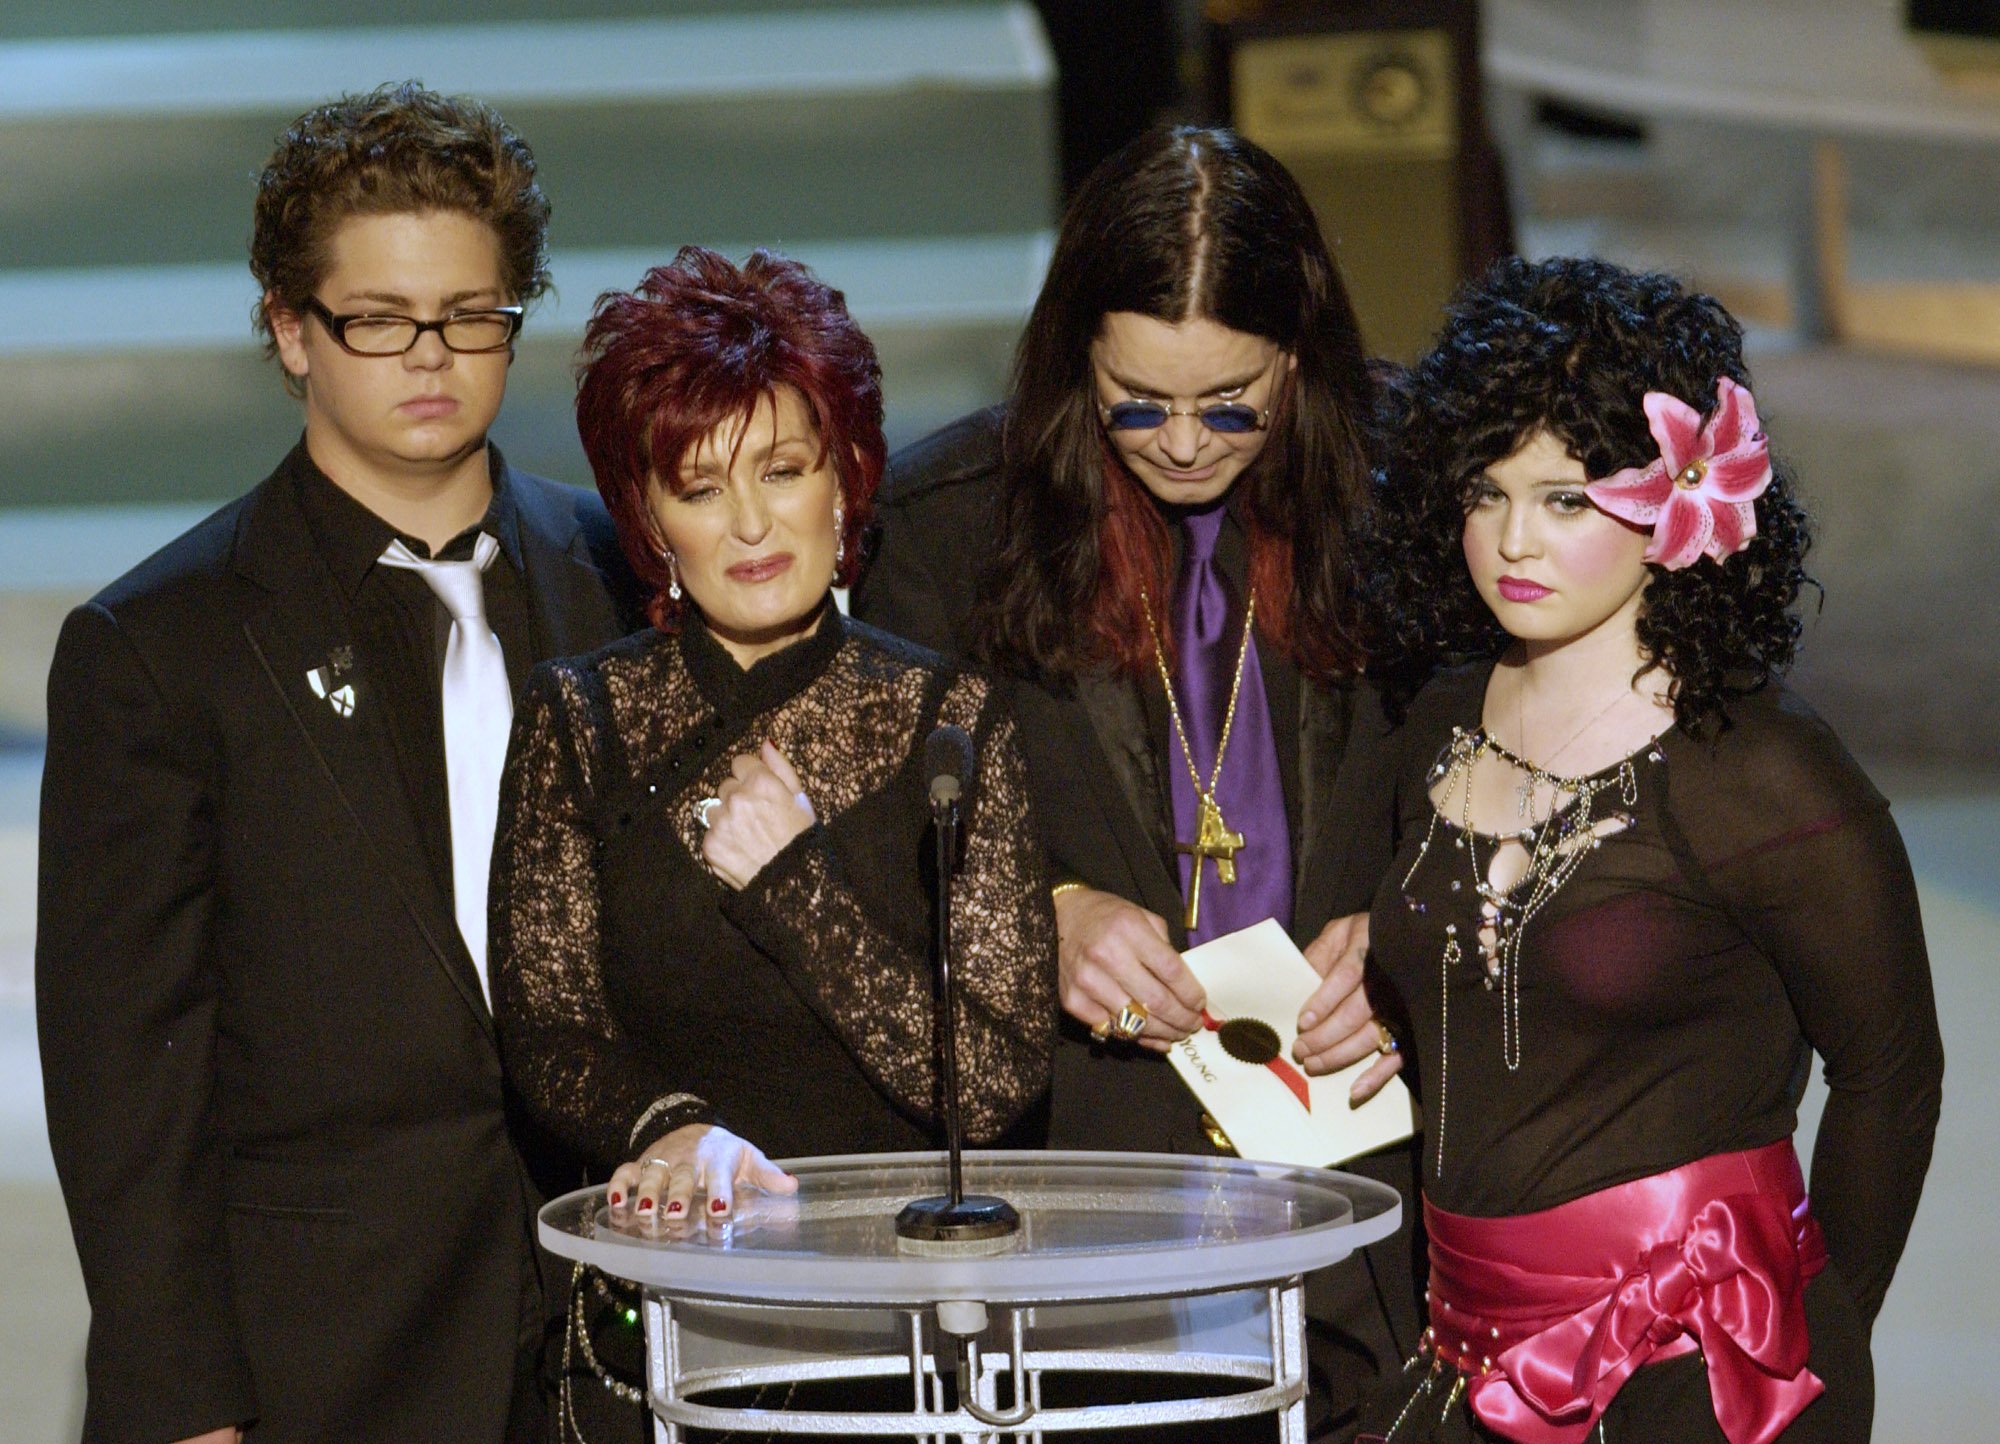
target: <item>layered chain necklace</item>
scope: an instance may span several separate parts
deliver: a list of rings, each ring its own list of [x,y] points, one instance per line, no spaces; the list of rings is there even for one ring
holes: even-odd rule
[[[1174,851],[1192,857],[1192,876],[1184,918],[1184,928],[1191,933],[1197,928],[1204,860],[1214,859],[1219,884],[1235,884],[1237,872],[1234,855],[1245,846],[1244,834],[1227,829],[1216,796],[1241,691],[1254,620],[1255,594],[1246,599],[1243,632],[1211,776],[1205,785],[1199,774],[1164,657],[1164,645],[1146,591],[1141,587],[1140,599],[1155,648],[1155,660],[1163,685],[1176,738],[1197,797],[1197,836],[1190,842],[1175,841]]]
[[[1564,779],[1548,771],[1546,766],[1527,761],[1502,747],[1495,742],[1496,753],[1523,773],[1523,779],[1517,786],[1517,813],[1524,824],[1532,824],[1534,803],[1539,787],[1547,785],[1551,790],[1550,813],[1555,811],[1555,798],[1560,795]],[[1614,694],[1559,746],[1547,754],[1547,762],[1552,763],[1584,736],[1630,693],[1629,688]],[[1526,733],[1522,690],[1516,686],[1516,737],[1526,746]]]
[[[1599,798],[1614,792],[1627,810],[1637,804],[1637,775],[1630,757],[1611,770],[1588,777],[1561,776],[1516,754],[1481,729],[1454,728],[1445,757],[1430,772],[1428,782],[1446,799],[1459,795],[1459,844],[1467,855],[1482,914],[1492,931],[1491,944],[1480,938],[1485,987],[1500,994],[1502,1062],[1509,1072],[1518,1071],[1523,1057],[1520,1006],[1521,947],[1526,925],[1548,905],[1606,833],[1631,824],[1630,815],[1597,816]],[[1519,793],[1524,826],[1514,839],[1528,852],[1527,866],[1516,881],[1504,888],[1494,884],[1481,860],[1481,835],[1471,825],[1472,775],[1480,758],[1490,754],[1526,776]],[[1456,923],[1448,923],[1440,964],[1439,1103],[1436,1122],[1436,1172],[1441,1177],[1445,1143],[1449,1058],[1449,1001],[1452,978],[1464,956]],[[1403,881],[1404,896],[1429,853],[1444,814],[1434,804],[1422,844]],[[1551,814],[1538,826],[1533,822],[1531,806],[1537,787],[1552,788]],[[1553,756],[1559,754],[1611,710],[1608,705]],[[1558,809],[1554,800],[1567,793],[1572,801]],[[1508,839],[1494,838],[1494,853]]]

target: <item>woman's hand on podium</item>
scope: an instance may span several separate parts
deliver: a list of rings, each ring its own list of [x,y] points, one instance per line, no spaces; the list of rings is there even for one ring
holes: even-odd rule
[[[608,1190],[614,1215],[643,1223],[679,1223],[693,1220],[696,1192],[706,1195],[706,1217],[717,1221],[730,1217],[736,1185],[749,1184],[774,1194],[792,1194],[798,1187],[797,1179],[772,1163],[761,1150],[722,1126],[693,1123],[667,1132],[613,1173]]]
[[[1365,989],[1365,963],[1369,932],[1368,914],[1359,913],[1332,920],[1303,951],[1323,980],[1301,1010],[1293,1055],[1308,1074],[1321,1075],[1342,1069],[1373,1054],[1380,1054],[1375,1063],[1359,1076],[1350,1089],[1350,1104],[1358,1106],[1374,1096],[1404,1066],[1399,1045],[1376,1014]]]

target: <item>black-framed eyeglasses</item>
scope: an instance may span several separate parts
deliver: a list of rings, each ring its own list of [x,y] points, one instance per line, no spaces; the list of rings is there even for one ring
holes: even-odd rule
[[[1207,430],[1220,434],[1242,434],[1266,429],[1270,416],[1269,409],[1260,410],[1240,402],[1225,402],[1198,408],[1177,409],[1155,401],[1127,400],[1100,407],[1103,424],[1110,431],[1152,430],[1162,426],[1174,415],[1195,416]]]
[[[398,356],[409,352],[426,332],[436,332],[449,351],[461,354],[490,353],[508,349],[523,326],[525,306],[513,305],[452,312],[437,320],[422,321],[410,316],[386,313],[336,315],[315,297],[306,297],[303,309],[319,319],[335,342],[352,355],[372,357]]]

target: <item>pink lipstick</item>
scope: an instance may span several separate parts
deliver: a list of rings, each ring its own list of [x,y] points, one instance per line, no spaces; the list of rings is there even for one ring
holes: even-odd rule
[[[788,553],[781,553],[737,563],[726,569],[726,574],[734,580],[747,583],[759,583],[776,577],[791,566],[794,557]]]
[[[1504,599],[1514,602],[1534,602],[1552,594],[1552,589],[1528,580],[1503,575],[1496,583],[1496,588]]]

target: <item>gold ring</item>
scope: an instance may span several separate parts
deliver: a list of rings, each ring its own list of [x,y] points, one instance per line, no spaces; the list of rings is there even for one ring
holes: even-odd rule
[[[1109,1031],[1111,1036],[1126,1042],[1136,1041],[1142,1034],[1149,1017],[1148,1010],[1142,1002],[1134,999],[1127,1002],[1112,1023]]]
[[[1106,1017],[1090,1028],[1091,1037],[1095,1041],[1101,1043],[1108,1039],[1113,1025],[1113,1018]]]
[[[1381,1019],[1377,1018],[1372,1020],[1378,1033],[1379,1041],[1375,1051],[1384,1057],[1400,1050],[1400,1041],[1388,1026]]]

